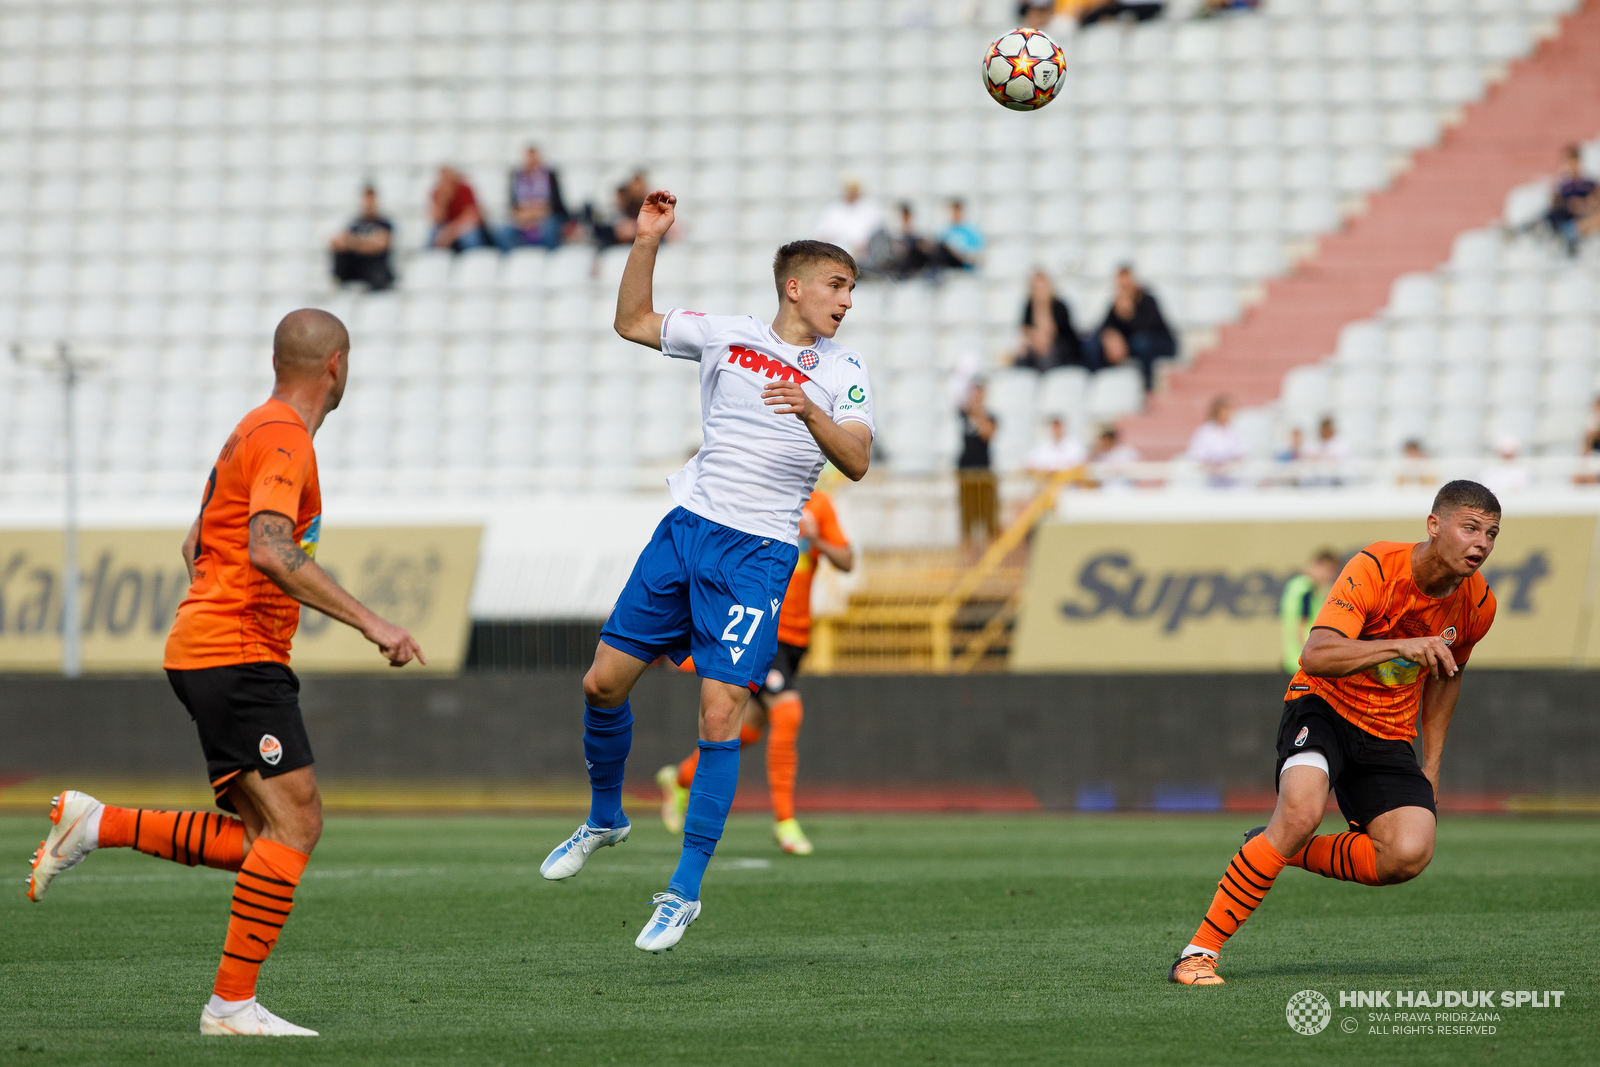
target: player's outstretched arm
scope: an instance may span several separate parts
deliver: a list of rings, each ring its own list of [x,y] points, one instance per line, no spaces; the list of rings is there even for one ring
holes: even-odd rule
[[[401,667],[414,658],[425,665],[426,660],[414,638],[404,629],[386,621],[368,609],[341,587],[302,550],[294,538],[294,524],[285,516],[272,512],[260,512],[251,517],[249,525],[249,554],[251,563],[290,597],[356,629],[376,645],[392,666]]]
[[[764,405],[775,408],[777,414],[793,414],[804,423],[828,461],[853,481],[858,481],[866,474],[870,461],[872,432],[864,423],[853,420],[839,424],[814,404],[798,382],[775,379],[763,389],[762,397]]]
[[[1399,640],[1354,640],[1328,628],[1319,627],[1312,630],[1301,653],[1300,666],[1312,677],[1346,677],[1393,659],[1404,659],[1424,666],[1434,680],[1458,676],[1458,670],[1448,645],[1437,636]]]
[[[629,254],[619,289],[614,329],[625,339],[660,350],[663,315],[654,311],[652,284],[653,272],[660,243],[673,224],[676,199],[670,192],[659,190],[648,195],[638,217],[638,231]]]
[[[1436,803],[1438,798],[1442,751],[1461,687],[1461,671],[1457,670],[1453,676],[1437,680],[1431,679],[1425,684],[1420,709],[1419,724],[1423,745],[1422,771],[1433,785]]]

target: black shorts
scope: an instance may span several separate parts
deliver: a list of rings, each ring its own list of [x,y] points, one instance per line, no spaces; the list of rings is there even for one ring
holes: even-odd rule
[[[806,646],[796,646],[779,641],[761,692],[770,696],[796,689],[795,679],[798,669],[808,650]]]
[[[1353,830],[1365,829],[1375,817],[1400,807],[1419,806],[1437,814],[1433,787],[1421,770],[1410,742],[1379,738],[1350,723],[1319,695],[1308,695],[1286,702],[1277,743],[1277,758],[1274,783],[1288,757],[1310,750],[1320,750],[1328,761],[1330,781],[1340,808]]]
[[[298,703],[299,681],[288,666],[276,663],[255,663],[189,670],[167,670],[170,685],[195,722],[218,807],[226,811],[236,811],[226,794],[229,781],[253,769],[266,779],[313,764],[314,760]]]

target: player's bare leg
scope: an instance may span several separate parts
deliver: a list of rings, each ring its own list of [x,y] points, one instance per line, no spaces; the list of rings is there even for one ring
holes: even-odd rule
[[[245,826],[246,854],[235,887],[228,931],[213,995],[201,1014],[200,1033],[221,1036],[316,1036],[316,1032],[286,1022],[257,1003],[255,993],[258,971],[273,949],[293,907],[294,891],[322,831],[321,800],[312,768],[307,766],[267,779],[252,769],[231,781],[227,793]]]
[[[548,880],[561,880],[578,874],[595,850],[624,842],[632,829],[621,808],[621,790],[626,759],[631,745],[632,714],[628,702],[629,693],[650,663],[600,641],[593,662],[583,681],[585,701],[585,757],[591,780],[592,798],[590,815],[570,837],[554,849],[541,864],[541,875]]]
[[[1418,806],[1405,806],[1388,811],[1374,818],[1366,829],[1376,856],[1377,884],[1388,885],[1402,883],[1418,876],[1430,863],[1433,855],[1436,831],[1436,818],[1433,812]]]

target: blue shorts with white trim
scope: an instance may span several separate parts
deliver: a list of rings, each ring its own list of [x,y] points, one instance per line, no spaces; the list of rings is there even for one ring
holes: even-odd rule
[[[602,642],[647,662],[665,654],[678,664],[692,654],[697,675],[755,689],[764,681],[776,650],[778,614],[798,557],[796,545],[735,530],[678,507],[666,514],[639,558],[601,634]]]

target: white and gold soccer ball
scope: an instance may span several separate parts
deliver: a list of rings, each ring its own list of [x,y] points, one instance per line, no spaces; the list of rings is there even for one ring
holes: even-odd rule
[[[1052,39],[1041,31],[1024,27],[1008,32],[996,40],[986,52],[983,63],[983,78],[988,93],[997,102],[1011,110],[1032,111],[1041,108],[1053,100],[1060,91],[1065,64],[1064,52]]]

